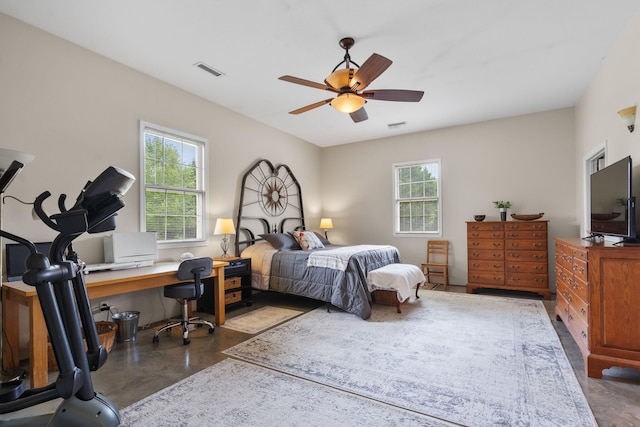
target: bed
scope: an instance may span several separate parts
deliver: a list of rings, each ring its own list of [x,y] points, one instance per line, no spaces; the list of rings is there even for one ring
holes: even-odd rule
[[[344,246],[333,245],[317,233],[306,230],[300,185],[292,172],[286,165],[275,166],[267,160],[259,160],[243,175],[236,225],[235,254],[252,260],[252,287],[265,291],[273,291],[307,297],[326,302],[366,320],[371,316],[371,296],[367,283],[367,276],[369,272],[392,263],[401,263],[397,248],[387,245],[366,245]]]

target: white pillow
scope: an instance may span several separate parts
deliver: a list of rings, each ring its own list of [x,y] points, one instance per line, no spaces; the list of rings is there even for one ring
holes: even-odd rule
[[[313,249],[324,248],[324,246],[318,237],[313,232],[309,231],[294,231],[292,234],[302,249],[303,250],[309,250]]]

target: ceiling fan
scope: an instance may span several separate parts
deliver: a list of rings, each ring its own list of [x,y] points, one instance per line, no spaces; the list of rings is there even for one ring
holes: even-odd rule
[[[355,42],[353,38],[349,37],[340,40],[339,45],[346,51],[343,61],[336,65],[331,74],[325,79],[323,84],[287,75],[281,76],[280,80],[337,93],[336,97],[323,100],[292,111],[289,114],[299,114],[324,105],[329,104],[340,112],[348,113],[355,123],[369,119],[364,107],[367,100],[397,101],[408,102],[419,102],[425,92],[420,91],[389,89],[365,90],[367,86],[383,73],[392,63],[392,61],[374,52],[361,66],[351,60],[349,53]],[[344,63],[346,68],[337,69]],[[358,68],[351,68],[352,65]]]

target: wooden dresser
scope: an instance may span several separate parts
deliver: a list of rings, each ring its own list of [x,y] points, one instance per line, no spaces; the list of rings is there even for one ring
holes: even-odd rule
[[[557,304],[555,309],[556,317],[564,323],[581,350],[584,359],[586,372],[589,377],[602,378],[602,370],[616,366],[640,369],[640,246],[616,246],[606,243],[593,243],[578,239],[556,239],[556,262]]]
[[[468,282],[466,289],[468,293],[473,293],[474,289],[485,288],[515,290],[533,292],[541,295],[546,299],[550,299],[551,292],[549,288],[548,273],[548,254],[547,221],[491,221],[487,222],[467,222]]]

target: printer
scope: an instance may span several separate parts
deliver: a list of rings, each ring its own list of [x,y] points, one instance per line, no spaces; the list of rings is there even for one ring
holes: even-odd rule
[[[88,264],[83,266],[83,272],[88,273],[93,271],[110,270],[116,270],[152,266],[157,258],[157,247],[156,234],[152,232],[119,232],[103,237],[104,254],[105,262],[97,264]]]

